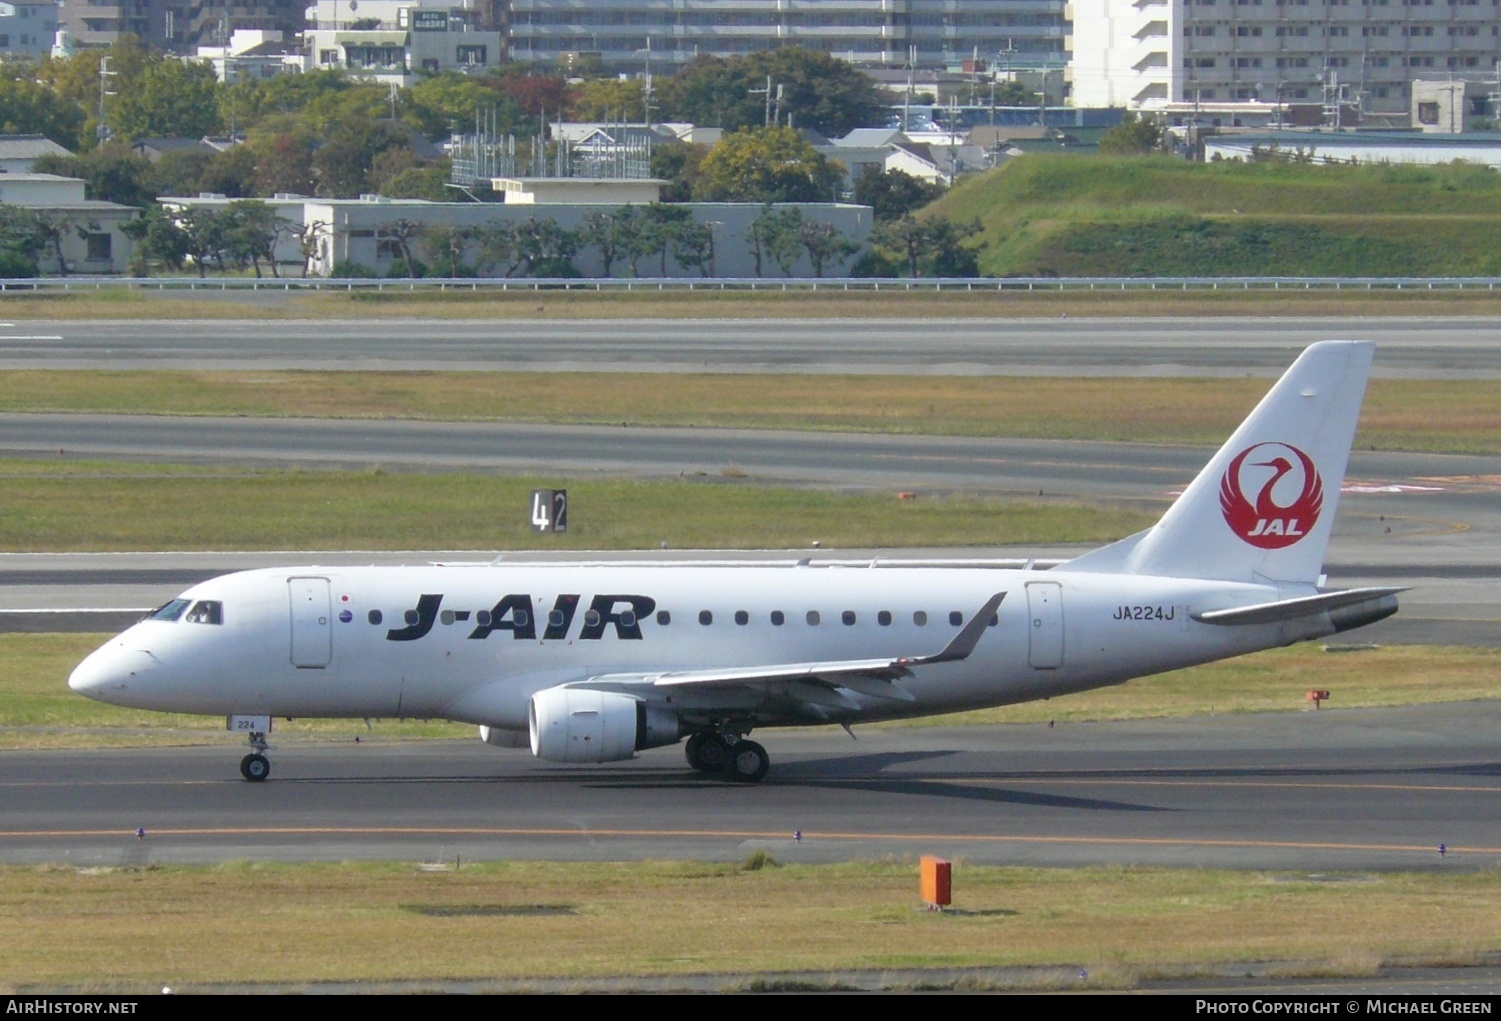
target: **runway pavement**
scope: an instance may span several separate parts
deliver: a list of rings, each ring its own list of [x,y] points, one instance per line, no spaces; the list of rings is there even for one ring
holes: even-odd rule
[[[1378,342],[1377,377],[1472,379],[1501,377],[1501,354],[1495,342],[1501,321],[1488,318],[1274,318],[1073,319],[577,320],[425,320],[389,317],[362,320],[46,321],[0,323],[0,368],[446,369],[623,371],[1065,375],[1277,375],[1299,350],[1318,339],[1371,339]]]
[[[1397,710],[1354,710],[1162,721],[962,728],[857,728],[854,742],[835,729],[757,732],[773,758],[763,785],[731,785],[692,773],[678,748],[658,749],[627,763],[574,767],[540,763],[524,751],[500,751],[480,743],[360,743],[318,744],[283,739],[272,752],[272,780],[256,786],[238,779],[239,745],[159,751],[0,752],[0,860],[105,865],[256,860],[651,859],[739,860],[758,848],[785,862],[820,862],[932,853],[978,863],[1037,865],[1131,864],[1319,871],[1377,869],[1490,870],[1501,862],[1501,831],[1491,809],[1501,788],[1500,705],[1476,703]]]

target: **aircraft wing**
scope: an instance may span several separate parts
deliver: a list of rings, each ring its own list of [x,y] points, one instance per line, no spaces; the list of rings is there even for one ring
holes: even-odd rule
[[[968,659],[1004,598],[1005,591],[994,594],[939,653],[918,656],[776,664],[729,668],[597,675],[568,687],[611,690],[640,694],[645,687],[667,694],[755,686],[770,691],[780,687],[780,693],[799,701],[855,709],[859,706],[832,689],[843,688],[878,697],[910,702],[915,697],[896,682],[910,675],[913,667]]]

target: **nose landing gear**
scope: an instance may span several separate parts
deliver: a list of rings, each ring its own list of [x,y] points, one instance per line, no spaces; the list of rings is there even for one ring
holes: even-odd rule
[[[241,760],[240,771],[244,779],[251,782],[261,782],[267,779],[271,770],[269,760],[264,753],[268,747],[264,732],[251,732],[248,736],[252,751]]]

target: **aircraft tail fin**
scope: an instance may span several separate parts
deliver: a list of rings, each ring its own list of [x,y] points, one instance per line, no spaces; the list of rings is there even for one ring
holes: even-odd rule
[[[1325,341],[1305,350],[1153,528],[1054,569],[1062,571],[1089,571],[1271,583],[1316,584],[1319,577],[1374,352],[1370,341]]]

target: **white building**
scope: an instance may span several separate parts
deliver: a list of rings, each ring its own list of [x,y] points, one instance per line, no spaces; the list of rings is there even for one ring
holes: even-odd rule
[[[0,203],[25,207],[50,217],[64,225],[61,248],[68,272],[87,274],[116,274],[124,272],[128,264],[133,244],[120,230],[121,225],[135,218],[139,211],[133,207],[110,202],[86,200],[84,180],[48,174],[0,174]],[[60,272],[55,253],[50,249],[42,253],[39,263],[42,273],[55,274]]]
[[[478,71],[499,66],[506,56],[506,35],[500,31],[481,30],[478,11],[443,0],[321,0],[310,11],[309,27],[306,32],[308,70],[341,68],[354,74],[403,87],[417,83],[423,73],[456,70]]]
[[[232,83],[246,79],[258,80],[284,73],[299,73],[304,69],[305,59],[300,47],[295,48],[285,42],[282,32],[263,29],[234,29],[227,43],[220,45],[202,45],[197,48],[197,59],[211,63],[220,82]]]
[[[1072,65],[1074,105],[1083,107],[1120,106],[1160,110],[1164,105],[1256,101],[1278,104],[1318,104],[1405,117],[1408,110],[1410,79],[1443,75],[1493,80],[1501,53],[1501,8],[1492,0],[1132,0],[1072,0]]]
[[[540,203],[536,204],[454,203],[386,199],[375,196],[346,200],[282,197],[270,202],[280,216],[318,238],[311,272],[328,277],[339,263],[355,263],[383,276],[401,256],[397,225],[454,225],[476,227],[495,221],[553,220],[563,229],[578,229],[592,213],[617,214],[622,204]],[[713,240],[712,266],[683,267],[669,254],[668,276],[713,276],[745,278],[755,276],[755,259],[746,235],[751,225],[767,208],[759,203],[691,203],[671,207],[688,210],[692,219],[709,227]],[[809,203],[774,207],[798,209],[806,220],[832,225],[840,234],[863,248],[874,220],[868,206]],[[276,253],[278,264],[300,273],[301,259],[296,238],[289,233],[280,240]],[[603,260],[597,249],[585,247],[573,259],[574,266],[585,276],[604,276]],[[162,198],[162,205],[174,208],[227,203],[223,196]],[[658,255],[642,257],[638,266],[643,278],[661,277]],[[628,261],[617,256],[610,270],[615,277],[630,276]],[[774,277],[782,274],[768,254],[762,257],[762,276]],[[805,254],[794,268],[794,275],[812,276],[813,270]],[[838,275],[848,267],[848,262],[825,265],[826,275]],[[429,257],[416,236],[409,242],[420,257]],[[472,243],[464,258],[472,260],[476,252]]]

